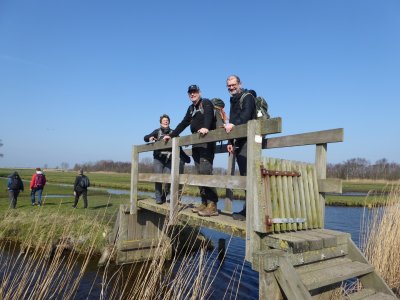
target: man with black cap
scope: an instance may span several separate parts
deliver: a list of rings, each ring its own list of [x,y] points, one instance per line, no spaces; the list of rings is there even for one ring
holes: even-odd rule
[[[183,119],[172,132],[164,137],[164,141],[167,141],[171,138],[176,137],[186,128],[190,125],[191,132],[206,135],[211,130],[215,129],[215,122],[213,105],[210,100],[201,97],[201,93],[200,88],[196,85],[190,85],[188,88],[188,95],[192,103],[188,108],[186,113]],[[198,174],[207,175],[211,175],[213,170],[213,164],[215,149],[215,142],[192,145],[192,154],[196,170]],[[217,216],[218,214],[217,206],[218,196],[215,188],[200,186],[199,187],[201,198],[201,205],[191,210],[196,213],[197,213],[201,216]]]
[[[77,206],[78,201],[81,195],[83,199],[84,203],[85,210],[88,206],[87,193],[87,189],[90,185],[90,182],[88,177],[83,174],[83,170],[81,168],[78,172],[78,177],[77,175],[74,184],[74,196],[75,196],[73,208],[76,208]]]
[[[226,82],[228,91],[231,95],[230,100],[230,112],[229,123],[225,125],[226,132],[229,133],[234,127],[236,125],[246,124],[250,120],[254,118],[256,108],[254,95],[248,92],[246,93],[242,88],[240,78],[236,75],[229,75]],[[229,141],[227,147],[228,152],[231,154],[235,153],[237,162],[239,167],[240,176],[246,176],[247,172],[247,138],[241,138],[233,141]],[[243,210],[232,215],[235,220],[245,220],[246,214],[246,204],[244,204]]]

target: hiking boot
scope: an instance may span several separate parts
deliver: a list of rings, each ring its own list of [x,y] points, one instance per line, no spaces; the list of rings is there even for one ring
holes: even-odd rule
[[[246,209],[243,209],[242,211],[235,213],[232,214],[232,218],[235,220],[241,221],[245,221],[246,219]]]
[[[156,204],[163,204],[163,201],[161,197],[157,197],[156,200]]]
[[[207,205],[207,202],[203,202],[202,200],[202,203],[198,206],[192,209],[192,212],[197,213],[205,209],[206,209]]]
[[[32,203],[32,206],[35,206],[36,204],[37,203]]]
[[[213,216],[218,216],[219,212],[218,214],[217,206],[215,202],[210,202],[205,209],[198,212],[199,217],[200,216],[204,216],[208,217]]]

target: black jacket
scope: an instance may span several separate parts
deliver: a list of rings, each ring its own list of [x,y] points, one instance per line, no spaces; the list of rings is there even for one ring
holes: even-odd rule
[[[79,192],[83,192],[81,191],[87,190],[87,188],[83,188],[80,184],[80,180],[81,181],[83,177],[87,177],[84,175],[77,175],[74,184],[74,191]],[[90,182],[88,178],[89,184],[90,186]]]
[[[240,94],[235,95],[230,98],[230,115],[229,122],[235,125],[239,125],[246,124],[250,120],[254,118],[256,108],[254,96],[249,93],[243,98],[242,109],[240,106],[240,97],[247,91],[243,90]]]
[[[190,125],[191,132],[194,133],[198,131],[199,129],[204,128],[211,130],[215,129],[214,110],[213,105],[210,100],[201,98],[196,105],[191,104],[188,108],[186,114],[182,121],[178,124],[175,130],[174,129],[170,135],[172,137],[180,136],[179,135],[182,131]]]
[[[171,128],[158,127],[160,128],[155,129],[153,132],[149,134],[144,136],[144,140],[145,142],[149,142],[151,137],[154,137],[156,140],[157,141],[161,140],[163,137],[164,136],[169,134],[173,131],[172,130]],[[162,155],[163,155],[162,152],[167,153],[167,152],[171,153],[172,149],[171,148],[167,148],[169,149],[155,150],[153,153],[153,157],[157,159],[165,159],[166,157],[163,158]]]

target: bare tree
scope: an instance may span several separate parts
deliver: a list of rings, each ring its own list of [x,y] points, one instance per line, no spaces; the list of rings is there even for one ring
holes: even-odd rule
[[[0,140],[0,147],[4,146],[3,145],[1,141],[3,140]],[[3,155],[4,154],[0,153],[0,157],[3,157]]]

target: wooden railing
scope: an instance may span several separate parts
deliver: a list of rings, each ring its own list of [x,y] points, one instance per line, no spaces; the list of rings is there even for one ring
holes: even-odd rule
[[[224,212],[232,212],[232,189],[239,189],[246,190],[247,207],[246,230],[246,259],[251,260],[250,249],[257,249],[252,244],[257,242],[257,235],[274,231],[324,227],[325,192],[341,192],[341,184],[340,180],[326,179],[327,143],[343,142],[343,129],[336,129],[284,136],[270,137],[268,135],[281,132],[281,118],[252,120],[243,125],[235,126],[233,131],[227,134],[223,128],[211,131],[205,136],[200,136],[196,134],[181,137],[177,137],[166,143],[162,141],[150,144],[132,146],[132,159],[130,213],[136,215],[138,207],[137,202],[138,198],[137,189],[139,181],[146,182],[156,182],[171,183],[171,200],[169,204],[170,221],[171,223],[178,211],[178,192],[179,184],[208,186],[226,189]],[[268,163],[263,162],[262,149],[269,149],[298,146],[315,145],[315,163],[314,168],[315,179],[314,186],[317,194],[313,194],[315,202],[300,209],[311,210],[299,215],[295,213],[287,215],[283,214],[277,214],[274,210],[278,202],[271,197],[271,186],[269,181],[265,179],[260,169],[261,165],[268,169]],[[235,176],[235,161],[233,155],[229,156],[227,171],[228,175],[207,175],[179,174],[179,147],[193,145],[201,143],[223,141],[243,137],[248,137],[247,150],[247,176]],[[140,153],[163,149],[172,148],[172,165],[171,174],[139,173],[138,169]],[[289,212],[298,212],[299,206],[295,206],[300,199],[291,198],[284,207]],[[275,218],[297,219],[286,225],[272,225]],[[217,147],[216,154],[226,153],[226,144],[221,147]],[[309,219],[305,222],[300,222],[297,218]],[[283,197],[289,199],[290,189],[288,195]],[[310,220],[309,212],[313,216]]]

